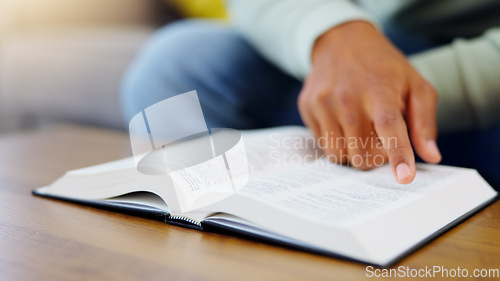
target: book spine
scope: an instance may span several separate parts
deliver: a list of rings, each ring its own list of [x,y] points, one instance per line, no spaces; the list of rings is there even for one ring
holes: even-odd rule
[[[166,218],[166,222],[170,224],[176,225],[189,228],[194,229],[202,230],[202,226],[201,222],[196,221],[192,219],[183,216],[175,215],[170,215]]]

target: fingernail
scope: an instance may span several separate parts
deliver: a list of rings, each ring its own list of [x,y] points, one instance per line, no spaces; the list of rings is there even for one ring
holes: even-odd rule
[[[436,156],[439,156],[439,159],[441,159],[441,155],[436,143],[436,141],[432,140],[428,140],[426,144],[427,148],[429,152]]]
[[[409,167],[406,163],[401,163],[397,165],[396,170],[396,174],[399,180],[403,180],[409,177],[411,177],[411,171]]]

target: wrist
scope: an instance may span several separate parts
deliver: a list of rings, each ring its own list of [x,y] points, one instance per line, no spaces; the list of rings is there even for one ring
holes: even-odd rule
[[[312,61],[314,61],[316,57],[324,51],[330,51],[337,46],[348,46],[352,40],[362,40],[366,38],[370,37],[370,34],[380,34],[376,28],[373,24],[367,21],[356,20],[354,21],[350,21],[334,27],[330,29],[321,35],[315,42],[313,46],[312,55]]]

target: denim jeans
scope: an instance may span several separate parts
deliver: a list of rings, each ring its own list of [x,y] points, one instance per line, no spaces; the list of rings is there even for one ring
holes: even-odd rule
[[[288,75],[276,67],[259,54],[239,33],[230,27],[215,22],[201,21],[181,21],[169,25],[158,31],[144,47],[130,67],[123,81],[122,94],[122,105],[127,121],[137,113],[145,108],[169,97],[193,90],[197,90],[208,127],[223,127],[239,129],[248,129],[288,125],[303,125],[297,107],[297,98],[302,86],[302,81]],[[443,154],[443,164],[477,168],[496,188],[500,187],[500,173],[496,173],[500,163],[500,127],[483,131],[465,132],[439,137],[438,142]],[[432,42],[407,37],[393,29],[389,28],[387,34],[402,51],[408,54],[430,48],[436,45]]]

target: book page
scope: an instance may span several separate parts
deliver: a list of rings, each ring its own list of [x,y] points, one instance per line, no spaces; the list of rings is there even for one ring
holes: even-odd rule
[[[333,164],[325,158],[308,130],[301,127],[283,127],[279,128],[243,132],[243,137],[248,161],[250,180],[233,194],[226,194],[227,201],[238,201],[238,198],[245,197],[288,213],[329,225],[340,226],[351,225],[370,218],[404,203],[418,198],[432,185],[438,185],[461,169],[428,165],[418,165],[417,177],[411,185],[400,185],[394,181],[391,170],[388,165],[369,171],[361,171],[345,166]],[[213,201],[215,206],[198,209],[203,213],[210,211],[217,212],[220,205]],[[183,213],[190,213],[193,209]]]
[[[252,180],[239,191],[238,196],[247,197],[294,215],[317,221],[322,224],[340,227],[345,227],[373,217],[419,198],[427,192],[430,186],[436,188],[453,178],[454,174],[459,173],[461,169],[430,165],[418,165],[417,176],[413,183],[404,186],[394,182],[390,167],[386,166],[370,171],[360,171],[347,167],[333,164],[324,159],[320,159],[296,168],[282,170],[271,175]]]
[[[496,193],[474,170],[425,164],[417,164],[417,177],[414,182],[408,185],[401,185],[394,182],[391,175],[389,166],[366,172],[356,170],[340,166],[322,167],[317,163],[310,163],[300,168],[288,170],[252,181],[237,195],[218,204],[214,209],[233,215],[236,219],[224,219],[218,214],[207,220],[251,232],[255,229],[261,228],[275,235],[282,235],[299,242],[362,260],[382,265],[386,265],[405,252],[421,243],[442,229],[455,222],[495,197]],[[244,227],[233,224],[234,220]]]
[[[243,139],[246,150],[249,168],[250,178],[254,179],[274,173],[278,171],[300,166],[308,162],[310,162],[322,157],[322,152],[316,148],[316,143],[309,130],[303,127],[294,126],[248,131],[243,131]]]
[[[314,140],[308,131],[302,127],[283,127],[285,128],[245,131],[241,136],[232,137],[233,131],[221,130],[212,133],[213,142],[217,151],[217,144],[221,144],[214,158],[202,161],[195,161],[194,165],[183,164],[181,169],[170,171],[169,175],[172,179],[180,209],[171,209],[173,213],[178,214],[193,212],[206,206],[234,195],[250,181],[295,166],[302,166],[304,161],[310,161],[322,156],[321,152],[314,150]],[[169,152],[169,156],[176,154],[174,164],[184,161],[191,147],[195,147],[200,138],[181,143],[181,144],[172,148],[174,153]],[[148,167],[162,167],[161,150],[158,157],[149,157]],[[188,159],[197,159],[196,155],[194,155]],[[229,139],[235,140],[224,144]],[[165,157],[166,160],[173,157]],[[302,162],[297,162],[298,158]],[[168,147],[164,150],[169,151]]]
[[[159,195],[169,206],[172,211],[178,214],[185,210],[190,210],[228,197],[235,193],[234,186],[241,187],[248,181],[249,171],[254,179],[280,169],[277,164],[287,162],[275,157],[272,146],[277,131],[281,138],[296,136],[308,136],[308,131],[302,127],[286,127],[282,128],[250,131],[244,131],[242,141],[238,141],[232,146],[221,141],[213,143],[221,146],[216,146],[216,156],[211,150],[208,156],[206,152],[207,135],[181,143],[173,149],[164,149],[155,151],[142,156],[142,165],[137,166],[132,157],[67,172],[65,176],[59,179],[41,192],[71,198],[76,198],[88,200],[99,200],[139,191],[147,191]],[[219,131],[212,138],[226,140],[228,131]],[[246,155],[249,163],[240,156]],[[195,217],[199,218],[204,214],[202,212]],[[278,153],[279,157],[286,154]]]

